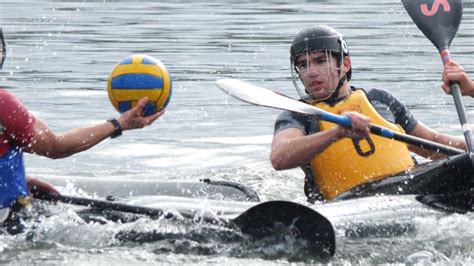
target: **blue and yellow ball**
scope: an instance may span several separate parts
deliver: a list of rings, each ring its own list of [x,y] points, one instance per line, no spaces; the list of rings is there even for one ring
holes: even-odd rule
[[[159,60],[147,55],[141,54],[137,54],[125,58],[116,65],[109,76],[107,84],[109,99],[116,110],[122,113],[130,109],[136,105],[138,100],[146,96],[149,100],[147,104],[144,108],[144,115],[150,115],[167,106],[171,98],[172,90],[171,78],[164,64]]]

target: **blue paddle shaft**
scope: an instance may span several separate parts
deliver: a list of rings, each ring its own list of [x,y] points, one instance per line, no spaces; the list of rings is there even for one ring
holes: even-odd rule
[[[225,92],[234,97],[240,100],[251,104],[286,110],[299,113],[317,116],[321,120],[331,122],[351,129],[351,122],[350,117],[333,114],[304,102],[298,101],[283,95],[261,87],[236,79],[221,79],[216,82],[216,85]],[[371,124],[369,127],[371,133],[384,137],[393,139],[426,149],[450,155],[465,153],[463,150],[424,139],[401,133],[392,131],[386,128]]]
[[[349,117],[345,116],[337,115],[327,112],[320,110],[320,114],[318,115],[320,119],[326,121],[330,122],[349,128],[351,128],[352,124],[351,125],[351,120]]]
[[[345,127],[350,128],[352,127],[350,118],[346,116],[337,115],[327,112],[321,110],[319,117],[322,120],[334,123]],[[369,127],[370,131],[375,134],[388,138],[394,138],[394,132],[386,128],[381,127],[371,124]]]
[[[438,152],[450,155],[454,155],[463,153],[463,150],[441,144],[427,140],[421,139],[417,137],[396,132],[384,127],[381,127],[370,123],[369,128],[371,133],[387,138],[393,139],[426,149],[432,150]],[[346,116],[338,115],[327,112],[319,108],[314,107],[312,108],[320,120],[331,122],[351,129],[351,119]],[[467,133],[470,134],[470,129]]]

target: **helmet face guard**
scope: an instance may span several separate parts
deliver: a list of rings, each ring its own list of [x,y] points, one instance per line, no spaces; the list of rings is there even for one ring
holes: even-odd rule
[[[0,62],[0,70],[2,69],[4,61],[5,61],[6,57],[6,43],[4,39],[3,34],[2,28],[0,28],[0,51],[1,55]]]
[[[294,39],[290,51],[290,57],[292,80],[298,92],[303,99],[314,101],[320,101],[336,97],[340,88],[345,80],[350,80],[352,71],[351,68],[345,76],[342,72],[344,57],[349,55],[349,51],[346,43],[341,34],[329,27],[325,26],[318,26],[301,31]],[[311,71],[315,71],[322,75],[326,75],[328,81],[327,88],[315,93],[310,94],[310,90],[305,85],[303,79],[310,75]],[[337,76],[338,81],[331,81],[332,76]],[[334,60],[336,60],[336,64],[333,64]],[[319,52],[316,56],[315,52]]]
[[[344,78],[342,74],[342,61],[343,57],[341,57],[328,50],[305,50],[304,52],[297,55],[293,61],[291,66],[292,80],[301,98],[302,98],[309,102],[322,101],[334,97],[334,94],[338,94],[338,87],[341,79]],[[315,83],[319,85],[314,85]]]

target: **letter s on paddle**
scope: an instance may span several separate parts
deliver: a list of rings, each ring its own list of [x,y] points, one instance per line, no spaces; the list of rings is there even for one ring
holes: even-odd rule
[[[431,16],[435,15],[438,11],[440,5],[442,5],[445,12],[450,12],[450,6],[447,0],[435,0],[434,2],[431,10],[428,9],[428,5],[425,3],[421,5],[421,10],[424,16]]]

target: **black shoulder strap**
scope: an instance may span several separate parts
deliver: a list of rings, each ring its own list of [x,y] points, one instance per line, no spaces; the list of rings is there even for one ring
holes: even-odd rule
[[[317,184],[315,184],[314,177],[312,173],[311,167],[310,163],[306,165],[301,167],[305,174],[304,187],[304,192],[306,196],[309,203],[314,203],[317,201],[323,201],[324,199]]]
[[[355,86],[350,86],[351,91],[355,92],[356,91],[363,91],[367,97],[368,94],[367,91],[363,88],[353,87]]]

